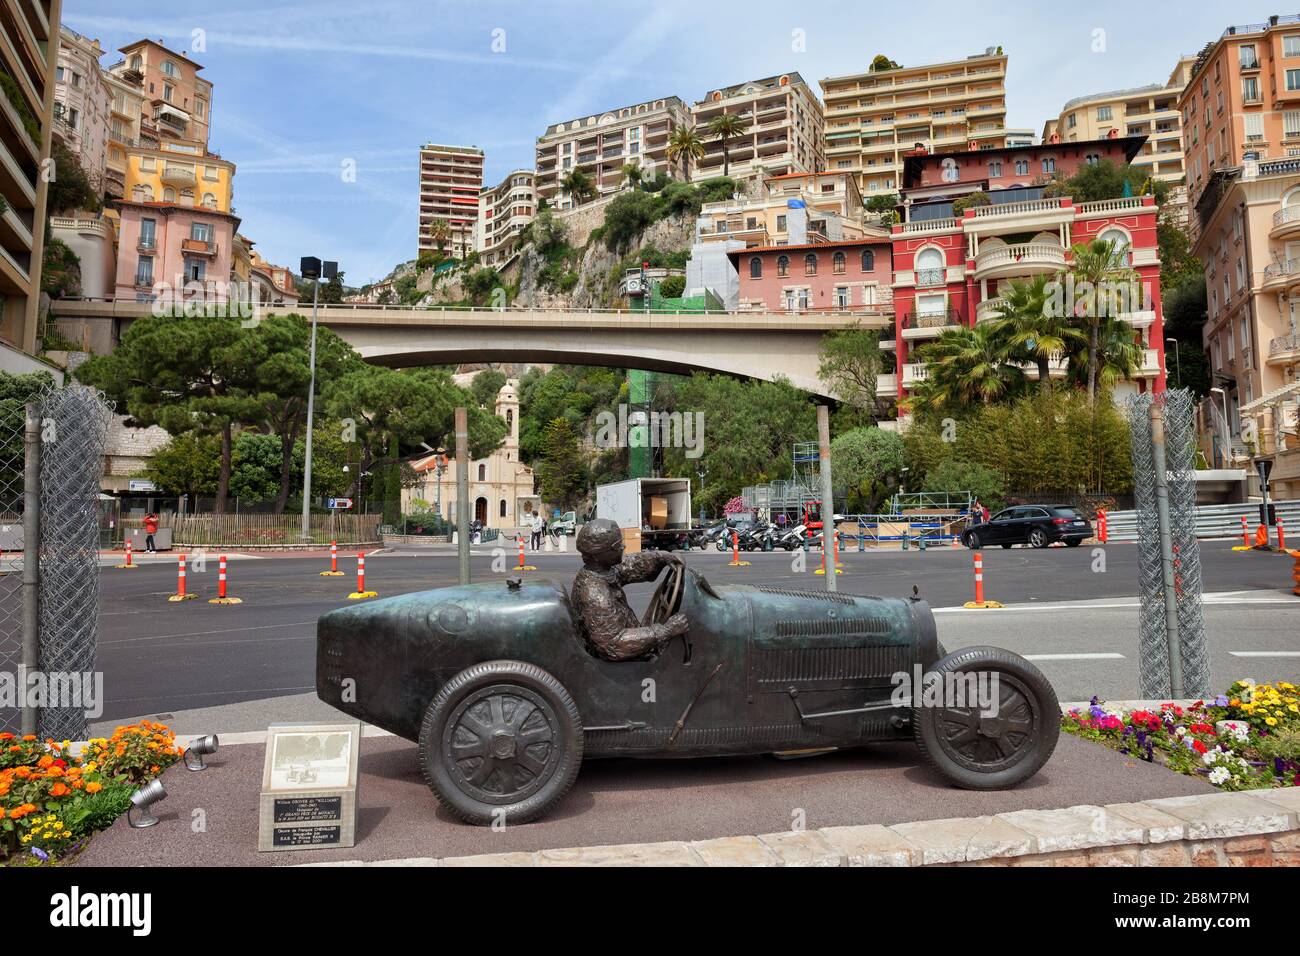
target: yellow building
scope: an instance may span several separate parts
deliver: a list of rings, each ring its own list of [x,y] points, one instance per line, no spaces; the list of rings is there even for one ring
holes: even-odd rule
[[[234,164],[208,152],[200,142],[162,141],[157,148],[131,147],[126,149],[125,198],[133,201],[175,203],[229,214],[232,208]]]
[[[959,61],[909,67],[869,70],[861,73],[823,79],[826,170],[833,172],[850,171],[856,174],[863,196],[897,192],[903,174],[903,156],[923,143],[932,153],[1007,146],[1005,79],[1008,59],[997,47]]]
[[[1180,182],[1185,174],[1181,116],[1177,102],[1188,80],[1195,57],[1187,56],[1181,58],[1166,82],[1136,88],[1082,96],[1068,101],[1057,119],[1048,120],[1043,129],[1043,142],[1048,143],[1056,135],[1062,143],[1090,141],[1107,138],[1114,130],[1119,137],[1144,135],[1148,138],[1141,151],[1132,161],[1132,165],[1146,168],[1153,178],[1171,182]]]

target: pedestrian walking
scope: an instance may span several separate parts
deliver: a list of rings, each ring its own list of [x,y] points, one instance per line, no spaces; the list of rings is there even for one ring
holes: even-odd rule
[[[531,532],[532,550],[536,551],[540,550],[544,523],[540,513],[535,512],[532,517]]]
[[[155,536],[159,527],[159,519],[156,513],[150,512],[143,518],[143,527],[146,534],[146,544],[145,549],[146,553],[156,553],[155,540]]]

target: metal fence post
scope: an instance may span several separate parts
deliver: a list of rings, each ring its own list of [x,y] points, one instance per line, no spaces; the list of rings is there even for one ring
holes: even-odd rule
[[[817,409],[818,435],[822,506],[822,549],[825,568],[826,590],[833,593],[837,590],[835,558],[835,549],[832,542],[835,531],[830,439],[828,407],[820,404]]]
[[[454,424],[457,467],[456,484],[457,491],[458,579],[461,585],[470,584],[470,561],[468,481],[469,465],[467,407],[456,407],[454,415]]]
[[[19,682],[22,693],[21,728],[23,734],[35,734],[37,730],[37,709],[26,702],[26,675],[40,669],[40,610],[39,606],[40,576],[39,554],[40,548],[40,456],[41,426],[39,405],[29,404],[27,408],[23,438],[24,460],[23,520],[23,568],[22,585],[23,607],[22,632],[22,655],[23,677]]]

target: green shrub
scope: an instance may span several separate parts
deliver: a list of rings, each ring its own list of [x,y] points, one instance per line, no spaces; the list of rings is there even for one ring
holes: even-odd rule
[[[960,217],[965,210],[978,207],[991,206],[992,200],[988,193],[981,191],[976,191],[960,197],[953,201],[953,209],[954,215]]]
[[[665,298],[680,298],[685,290],[686,280],[684,276],[678,275],[671,275],[663,279],[659,284],[659,294]]]
[[[938,464],[927,474],[923,490],[934,492],[969,492],[992,510],[998,510],[1005,506],[1006,494],[1005,482],[1001,475],[977,463],[953,459],[948,459]]]

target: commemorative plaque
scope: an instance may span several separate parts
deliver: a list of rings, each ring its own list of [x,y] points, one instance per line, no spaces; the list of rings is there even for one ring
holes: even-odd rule
[[[269,727],[259,811],[259,851],[349,847],[354,846],[357,774],[361,727],[359,723],[283,725]]]

